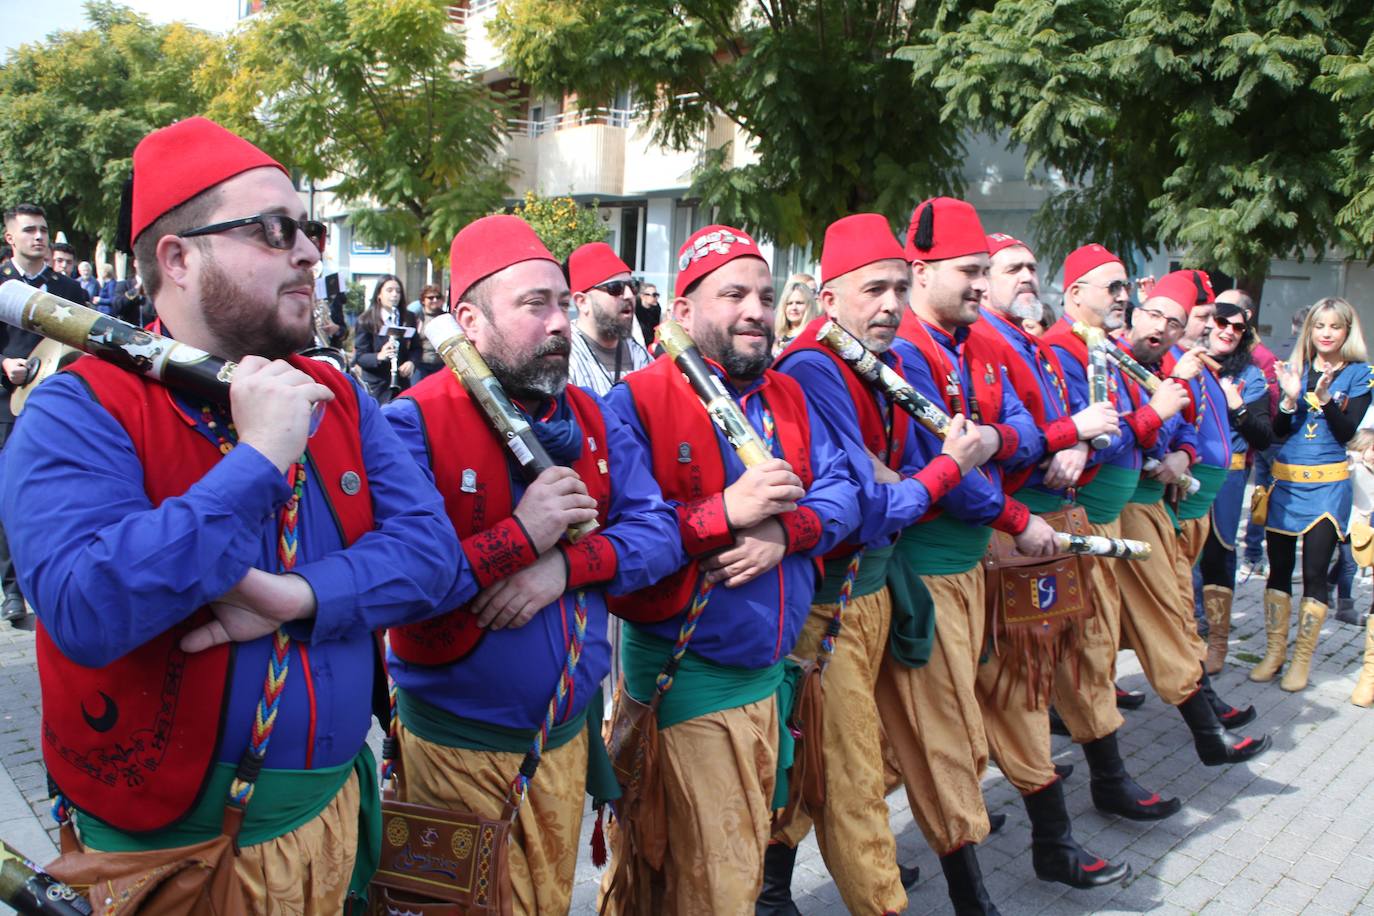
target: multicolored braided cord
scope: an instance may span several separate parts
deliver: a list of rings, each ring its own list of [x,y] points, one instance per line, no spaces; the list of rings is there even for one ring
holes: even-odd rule
[[[713,586],[703,577],[692,604],[679,630],[672,653],[656,679],[656,691],[660,694],[665,694],[672,686],[676,671],[687,649],[702,614],[707,604]]]
[[[398,738],[397,687],[395,681],[388,676],[388,691],[389,707],[388,734],[383,743],[383,755],[381,771],[381,784],[386,785],[395,775],[395,769],[396,751]]]
[[[256,781],[263,765],[275,724],[289,668],[290,638],[281,628],[274,635],[274,642],[264,682],[263,694],[256,708],[248,746],[228,790],[228,803],[245,809],[252,797]],[[304,464],[301,460],[290,468],[292,493],[281,513],[278,553],[279,564],[282,572],[290,571],[295,565],[299,540],[298,533],[299,512],[306,474]]]
[[[843,615],[852,597],[852,593],[858,572],[862,562],[864,552],[861,548],[853,554],[847,567],[844,580],[839,592],[837,608],[821,640],[816,662],[824,670],[833,654],[835,641],[841,630]]]
[[[512,824],[528,792],[530,784],[539,765],[549,733],[558,720],[560,711],[573,690],[574,673],[582,655],[588,619],[585,592],[580,590],[575,594],[574,627],[569,635],[567,658],[554,696],[551,700],[543,720],[513,782],[508,798]]]

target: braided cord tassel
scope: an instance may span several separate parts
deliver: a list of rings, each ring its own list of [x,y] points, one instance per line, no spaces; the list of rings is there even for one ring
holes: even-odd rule
[[[545,716],[521,765],[508,797],[511,809],[512,824],[521,806],[528,793],[530,784],[539,765],[549,733],[555,724],[560,710],[573,688],[575,671],[582,653],[587,625],[586,593],[580,590],[576,594],[573,631],[569,637],[567,659],[554,696],[551,700]]]
[[[228,803],[242,809],[249,804],[266,755],[277,717],[289,667],[290,653],[290,637],[280,627],[275,633],[262,696],[256,708],[250,736],[250,745],[245,751],[228,791]],[[292,493],[281,513],[278,558],[282,572],[290,571],[295,565],[299,541],[298,532],[299,512],[306,474],[303,460],[291,466]]]
[[[702,614],[707,604],[713,586],[703,577],[697,593],[681,626],[670,657],[656,678],[656,689],[659,694],[665,694],[672,686],[676,670],[684,656]]]
[[[843,615],[851,599],[856,577],[862,562],[864,551],[860,548],[852,557],[847,567],[844,580],[838,595],[837,608],[821,640],[817,658],[818,665],[824,670],[833,654],[835,642],[841,629]]]
[[[388,732],[383,741],[383,755],[381,771],[381,781],[383,786],[395,776],[396,747],[398,724],[397,701],[397,687],[394,679],[388,678],[388,689],[389,709]]]

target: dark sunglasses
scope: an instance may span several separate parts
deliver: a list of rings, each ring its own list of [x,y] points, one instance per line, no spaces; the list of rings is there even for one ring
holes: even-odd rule
[[[1217,316],[1213,316],[1213,322],[1218,329],[1229,327],[1239,333],[1243,333],[1247,326],[1245,319],[1238,319],[1233,321]]]
[[[660,294],[657,292],[650,293],[643,293],[643,295],[650,297],[655,299],[660,298]]]
[[[1114,280],[1106,284],[1095,283],[1087,281],[1080,280],[1075,282],[1100,288],[1106,289],[1111,297],[1115,297],[1124,292],[1129,292],[1131,285],[1130,280]]]
[[[620,298],[627,289],[632,293],[636,292],[638,286],[632,281],[616,280],[594,286],[593,288],[603,291],[614,297]]]
[[[220,233],[241,227],[257,225],[262,228],[266,244],[273,249],[290,250],[295,246],[298,231],[303,232],[319,251],[323,252],[328,229],[323,222],[309,220],[300,221],[282,214],[259,214],[253,216],[202,226],[178,233],[182,237],[193,237]]]
[[[436,294],[431,294],[423,297],[425,301],[436,301],[441,299],[441,296]]]

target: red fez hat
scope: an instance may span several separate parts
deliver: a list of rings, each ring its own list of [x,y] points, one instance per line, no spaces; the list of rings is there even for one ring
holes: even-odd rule
[[[1210,280],[1205,271],[1193,270],[1180,270],[1167,274],[1155,283],[1147,299],[1166,298],[1180,305],[1187,314],[1196,305],[1209,304],[1215,301],[1215,297]]]
[[[192,117],[151,133],[142,139],[133,152],[133,187],[128,240],[133,243],[158,218],[210,188],[251,169],[262,167],[278,168],[285,174],[286,169],[260,149],[211,120],[201,117]]]
[[[921,202],[913,211],[905,249],[905,258],[911,261],[939,261],[988,251],[986,235],[975,209],[971,204],[954,198],[940,197]]]
[[[844,217],[830,224],[825,233],[821,258],[822,282],[829,282],[849,272],[878,261],[892,259],[905,261],[904,250],[893,234],[886,217],[875,213],[862,213]]]
[[[603,242],[595,242],[580,246],[569,256],[568,263],[569,284],[572,292],[584,292],[618,274],[630,272],[630,268],[619,258],[608,244]]]
[[[1030,246],[1014,237],[1004,233],[994,233],[987,236],[986,241],[989,254],[994,255],[1003,250],[1008,248],[1017,246],[1024,247],[1030,250]]]
[[[531,227],[521,218],[511,215],[493,215],[478,219],[459,231],[452,242],[450,254],[450,305],[457,305],[476,282],[514,264],[529,260],[546,260],[558,266],[557,261]]]
[[[675,296],[684,296],[687,288],[697,281],[730,261],[740,257],[754,257],[766,261],[754,240],[740,229],[719,225],[709,225],[698,231],[688,238],[679,250],[678,261],[678,273],[675,283]]]
[[[1093,243],[1081,247],[1070,253],[1065,261],[1063,288],[1066,290],[1090,271],[1104,264],[1116,262],[1121,263],[1120,259],[1100,244]]]

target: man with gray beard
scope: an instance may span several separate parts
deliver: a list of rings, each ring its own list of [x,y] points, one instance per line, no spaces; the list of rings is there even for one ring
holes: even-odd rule
[[[569,376],[571,383],[603,396],[626,375],[649,364],[651,359],[646,349],[632,337],[635,324],[635,290],[629,268],[605,242],[595,242],[579,247],[569,257],[565,270],[578,316],[571,337]]]

